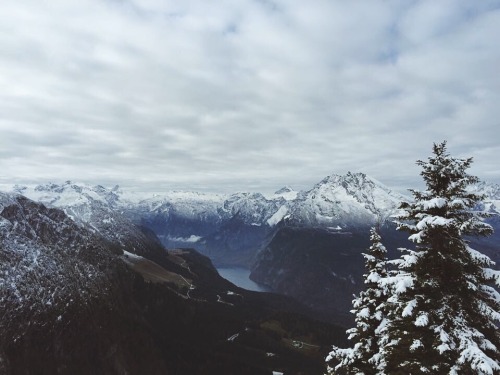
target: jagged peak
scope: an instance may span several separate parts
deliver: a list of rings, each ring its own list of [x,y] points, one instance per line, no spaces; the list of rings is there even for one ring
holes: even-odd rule
[[[248,199],[259,200],[266,200],[266,199],[263,194],[262,194],[258,192],[239,192],[230,195],[227,200],[231,201],[232,200]]]
[[[500,200],[500,185],[498,184],[490,183],[486,181],[481,181],[473,185],[469,186],[469,190],[472,192],[483,195],[488,199],[496,200]]]
[[[287,185],[278,190],[273,194],[278,195],[279,195],[292,192],[296,192],[295,191],[291,186]]]
[[[115,185],[113,188],[109,188],[102,185],[94,185],[68,180],[61,184],[50,182],[45,184],[41,184],[31,187],[31,189],[37,192],[57,193],[61,194],[62,193],[75,192],[79,194],[91,192],[101,195],[117,194],[121,193],[119,185]],[[22,193],[30,190],[30,187],[24,186],[15,185],[13,188],[14,191]]]
[[[295,200],[299,196],[299,192],[295,191],[291,186],[287,185],[276,191],[272,197],[269,198],[272,199],[283,199],[286,201],[291,201]]]
[[[346,187],[357,187],[361,188],[367,185],[374,186],[379,186],[385,190],[389,191],[390,189],[380,182],[364,173],[360,172],[353,172],[349,171],[344,175],[336,174],[332,174],[326,177],[321,181],[315,185],[313,189],[320,187],[324,185],[334,185]]]
[[[294,214],[299,218],[303,218],[314,223],[318,221],[325,223],[329,223],[334,226],[340,223],[355,222],[372,222],[378,217],[390,215],[399,205],[403,197],[375,179],[370,177],[364,173],[356,172],[348,172],[344,175],[334,174],[326,177],[314,186],[311,190],[300,193],[297,200],[297,205],[294,209]]]

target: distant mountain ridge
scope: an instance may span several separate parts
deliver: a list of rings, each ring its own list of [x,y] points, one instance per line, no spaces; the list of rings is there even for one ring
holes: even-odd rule
[[[12,190],[48,206],[62,209],[66,214],[92,231],[96,232],[113,241],[128,245],[130,251],[136,251],[129,245],[142,236],[129,222],[151,229],[167,248],[193,247],[212,258],[216,264],[250,266],[256,255],[269,241],[270,237],[282,226],[331,227],[346,227],[372,224],[392,214],[402,198],[380,183],[361,173],[349,173],[344,176],[332,175],[315,185],[311,190],[298,192],[287,186],[268,196],[258,193],[211,194],[192,192],[168,192],[157,194],[123,192],[118,186],[111,188],[66,182],[62,184],[53,183],[35,186],[14,186]]]
[[[317,227],[335,230],[345,230],[382,224],[397,212],[400,202],[409,198],[392,190],[380,182],[362,173],[348,173],[344,175],[331,174],[308,190],[296,192],[288,185],[271,195],[244,192],[229,194],[216,194],[178,191],[159,193],[134,193],[123,191],[117,186],[110,188],[73,183],[67,180],[64,184],[49,184],[34,186],[15,186],[12,190],[49,206],[63,209],[68,216],[110,239],[125,241],[139,234],[129,233],[130,229],[116,232],[116,225],[110,225],[116,221],[124,221],[120,227],[131,228],[125,224],[130,221],[152,230],[166,247],[193,247],[208,255],[219,265],[251,265],[257,252],[264,248],[277,230],[282,227]],[[483,209],[496,213],[500,204],[500,186],[481,182],[473,187],[475,191],[486,196]]]

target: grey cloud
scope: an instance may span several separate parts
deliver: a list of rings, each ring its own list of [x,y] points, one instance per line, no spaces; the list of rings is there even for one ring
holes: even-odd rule
[[[414,160],[428,156],[432,143],[448,139],[451,152],[463,156],[476,156],[475,172],[481,177],[500,183],[500,172],[495,166],[500,154],[497,146],[500,78],[496,75],[500,52],[495,36],[500,33],[499,1],[444,2],[326,1],[223,2],[138,0],[108,1],[89,0],[84,2],[56,1],[45,4],[34,0],[0,5],[0,72],[0,128],[1,182],[77,179],[95,183],[118,183],[152,191],[151,187],[218,190],[274,189],[286,184],[305,188],[330,173],[363,171],[388,184],[403,187],[420,183]]]

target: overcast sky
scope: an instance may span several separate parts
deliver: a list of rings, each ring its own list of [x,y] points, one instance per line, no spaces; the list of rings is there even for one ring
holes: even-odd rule
[[[8,0],[0,2],[0,183],[29,183],[72,180],[110,185],[115,183],[138,190],[169,190],[174,189],[224,191],[250,190],[273,191],[284,185],[306,189],[331,173],[363,172],[397,189],[421,186],[416,160],[428,158],[433,143],[447,139],[451,155],[476,159],[472,171],[482,179],[500,184],[500,1],[451,1],[219,0],[178,1],[154,0]]]

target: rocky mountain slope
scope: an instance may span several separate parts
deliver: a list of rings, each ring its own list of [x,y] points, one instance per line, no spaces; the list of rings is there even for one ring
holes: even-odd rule
[[[308,191],[300,192],[290,207],[288,222],[294,226],[317,227],[331,227],[348,228],[371,225],[378,223],[384,223],[391,215],[395,213],[400,202],[407,198],[393,191],[379,182],[361,173],[349,173],[343,176],[337,175],[328,176]]]
[[[115,259],[121,252],[115,247],[107,245],[100,239],[79,226],[59,209],[47,208],[22,196],[15,196],[0,193],[0,239],[1,243],[0,282],[0,301],[9,308],[4,310],[2,322],[3,339],[14,327],[13,320],[19,320],[21,311],[29,314],[29,318],[19,322],[27,327],[16,329],[9,334],[13,339],[25,329],[29,329],[39,313],[44,313],[46,306],[55,306],[64,303],[70,310],[73,304],[80,303],[84,304],[96,294],[106,294],[108,290],[101,288],[106,282]],[[63,324],[64,316],[63,311],[59,311],[59,315],[53,317],[51,324]]]
[[[284,297],[245,291],[220,278],[209,259],[191,250],[163,251],[160,260],[155,247],[142,247],[140,256],[124,249],[119,236],[112,241],[97,230],[90,230],[87,224],[72,220],[60,209],[50,208],[19,195],[1,193],[0,198],[0,344],[0,374],[87,374],[91,373],[114,374],[272,374],[273,370],[294,374],[302,373],[323,374],[323,357],[330,343],[342,341],[342,329],[305,318],[301,313],[308,313],[302,306]],[[298,340],[307,342],[307,348],[296,348],[294,344]],[[126,233],[125,228],[114,227],[121,233]]]

